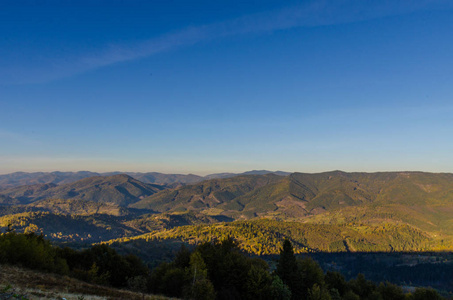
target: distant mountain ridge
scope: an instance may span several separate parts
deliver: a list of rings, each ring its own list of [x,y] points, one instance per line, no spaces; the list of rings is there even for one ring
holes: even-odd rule
[[[48,184],[52,183],[57,185],[71,183],[85,178],[97,176],[110,176],[114,175],[125,174],[130,176],[145,183],[164,185],[191,184],[203,181],[204,180],[218,178],[226,178],[241,175],[252,175],[272,173],[282,176],[290,175],[290,173],[279,171],[274,172],[272,171],[261,170],[259,171],[250,171],[243,173],[225,173],[213,174],[205,176],[200,176],[193,174],[167,174],[156,172],[110,172],[100,173],[87,171],[71,172],[61,172],[57,171],[53,172],[36,172],[32,173],[22,172],[17,172],[8,174],[0,175],[0,190],[8,188],[26,185],[41,184]]]
[[[7,188],[25,185],[42,184],[54,183],[55,184],[63,184],[67,183],[74,182],[81,179],[94,176],[100,176],[100,174],[98,173],[86,171],[72,172],[62,172],[57,171],[53,172],[35,172],[31,173],[25,172],[17,172],[8,174],[0,175],[0,188]]]
[[[196,184],[183,186],[175,189],[168,189],[161,192],[152,197],[152,195],[137,202],[130,207],[137,208],[147,208],[162,212],[167,211],[181,211],[196,210],[200,211],[207,210],[211,208],[222,208],[221,211],[230,209],[236,211],[241,210],[241,203],[237,208],[235,199],[245,195],[257,189],[279,182],[283,177],[273,174],[267,174],[265,175],[240,175],[231,177],[207,180]]]
[[[439,205],[447,205],[453,202],[453,174],[445,173],[400,172],[362,173],[349,173],[338,171],[320,173],[294,173],[285,177],[272,174],[260,175],[244,175],[221,179],[212,179],[195,184],[167,190],[154,194],[133,204],[132,207],[152,209],[158,211],[174,211],[195,210],[208,212],[213,212],[235,218],[249,218],[257,216],[279,216],[283,218],[298,218],[352,206],[371,205],[389,205],[393,204],[406,205],[427,205],[435,203]]]
[[[217,179],[229,178],[232,177],[244,175],[257,175],[274,174],[280,176],[287,176],[291,174],[290,172],[279,171],[259,170],[251,170],[253,171],[248,171],[241,173],[218,173],[207,175],[203,177],[204,180]]]
[[[85,178],[75,182],[65,184],[57,185],[53,183],[47,184],[39,184],[27,186],[21,186],[7,189],[0,191],[1,195],[17,200],[22,204],[26,204],[45,199],[71,199],[84,200],[125,206],[134,203],[165,188],[159,185],[144,183],[124,174],[119,175],[105,176],[96,176]]]

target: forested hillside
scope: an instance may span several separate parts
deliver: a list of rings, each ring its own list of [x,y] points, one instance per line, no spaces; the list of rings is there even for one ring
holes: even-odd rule
[[[175,211],[198,210],[205,210],[210,208],[225,207],[234,211],[242,210],[243,205],[239,203],[240,207],[236,207],[235,203],[237,198],[248,194],[253,191],[276,183],[282,180],[284,177],[272,174],[258,175],[238,176],[222,179],[215,179],[204,181],[198,184],[185,186],[176,189],[166,190],[157,194],[153,197],[148,197],[130,206],[137,208],[149,208],[158,211]]]
[[[274,174],[254,175],[244,175],[203,181],[199,183],[171,188],[143,183],[127,175],[97,176],[62,185],[50,183],[12,188],[1,191],[3,204],[0,208],[0,224],[5,228],[9,225],[19,232],[38,230],[55,240],[68,241],[98,241],[130,237],[146,233],[160,239],[171,239],[197,241],[220,237],[230,234],[246,241],[248,234],[243,237],[237,230],[238,223],[216,224],[222,222],[249,220],[254,227],[252,234],[270,232],[274,235],[287,238],[311,251],[389,251],[448,250],[453,248],[453,224],[451,214],[453,210],[453,175],[415,172],[350,173],[336,171],[316,174],[294,173],[286,177]],[[272,245],[273,238],[267,237],[259,241],[249,239],[250,247],[246,250],[255,253],[274,253],[276,249],[263,251]],[[304,234],[305,244],[298,240],[296,230],[283,234],[290,228],[299,228]],[[200,225],[204,227],[178,227],[188,225]],[[274,220],[271,227],[267,225],[266,220]],[[324,232],[325,240],[317,232]]]
[[[233,236],[240,244],[241,249],[249,253],[260,255],[274,255],[279,253],[279,246],[286,238],[292,242],[296,253],[325,252],[356,252],[379,251],[385,252],[396,251],[425,251],[431,248],[433,240],[423,232],[408,225],[402,224],[398,225],[386,224],[371,226],[345,226],[303,223],[297,222],[281,222],[273,220],[260,219],[262,220],[240,221],[207,225],[195,225],[178,227],[157,231],[134,237],[111,240],[108,244],[125,243],[142,250],[147,248],[146,243],[150,243],[168,240],[195,244],[220,240]]]
[[[135,255],[122,255],[107,245],[95,245],[79,251],[68,248],[55,247],[41,235],[9,232],[0,234],[0,265],[8,264],[7,269],[11,269],[11,265],[18,265],[34,270],[58,274],[65,279],[66,291],[107,295],[110,291],[109,297],[116,297],[136,299],[137,295],[107,290],[104,286],[126,289],[142,293],[142,299],[145,299],[145,293],[163,294],[168,296],[189,299],[279,299],[283,300],[310,299],[353,299],[438,300],[443,299],[434,289],[414,288],[411,293],[404,292],[402,288],[388,282],[379,284],[369,281],[362,274],[348,281],[338,272],[324,272],[316,261],[310,258],[297,258],[291,242],[287,238],[279,244],[278,258],[275,268],[271,269],[266,261],[244,255],[240,250],[238,242],[231,238],[226,238],[218,241],[201,243],[192,250],[182,246],[171,262],[164,262],[151,270]],[[8,299],[26,299],[28,295],[17,293],[7,293],[13,287],[9,284],[0,291],[0,297]],[[47,275],[46,283],[53,282],[53,288],[61,284],[61,280],[55,280],[54,275]],[[98,285],[96,286],[81,283],[76,290],[70,277]],[[30,272],[23,273],[29,276],[30,284],[36,283],[37,274],[30,276]],[[2,272],[0,283],[4,284],[4,277]],[[34,289],[33,293],[45,294]]]

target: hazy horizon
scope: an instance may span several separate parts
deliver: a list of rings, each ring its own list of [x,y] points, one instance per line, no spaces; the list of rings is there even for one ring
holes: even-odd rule
[[[299,170],[279,170],[258,169],[240,170],[220,171],[206,172],[196,173],[188,171],[189,172],[182,172],[177,170],[173,171],[169,170],[170,171],[142,170],[143,171],[129,170],[109,170],[105,171],[99,170],[87,170],[83,169],[77,170],[54,170],[48,169],[50,170],[21,171],[21,170],[10,172],[0,173],[0,175],[5,175],[17,173],[41,173],[64,172],[71,172],[75,173],[80,172],[89,172],[102,174],[109,173],[158,173],[172,175],[194,175],[203,177],[210,175],[227,173],[238,174],[249,172],[258,171],[280,172],[291,173],[299,173],[314,174],[334,172],[357,173],[393,173],[415,172],[428,173],[442,173],[446,174],[450,173],[453,174],[453,172],[441,172],[418,170],[385,170],[371,171],[343,170],[337,169],[316,171],[314,172]]]

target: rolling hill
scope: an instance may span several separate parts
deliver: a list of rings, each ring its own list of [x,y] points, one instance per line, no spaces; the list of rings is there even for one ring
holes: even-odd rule
[[[7,174],[0,175],[0,188],[8,188],[27,185],[42,184],[62,184],[74,182],[81,179],[94,176],[98,176],[101,174],[87,171],[73,172],[57,172],[35,172],[31,173],[25,172],[18,172]]]
[[[31,173],[25,172],[18,172],[0,175],[0,190],[15,187],[27,185],[46,184],[54,184],[58,185],[63,184],[72,183],[85,178],[97,176],[110,176],[124,174],[128,175],[144,183],[172,186],[191,184],[195,184],[204,180],[219,178],[226,178],[241,175],[262,175],[272,173],[282,176],[290,175],[290,173],[279,171],[274,172],[265,170],[254,170],[239,174],[235,173],[225,173],[213,174],[205,176],[200,176],[192,174],[167,174],[156,172],[113,172],[99,173],[86,171],[72,172],[61,172],[57,171],[53,172],[35,172]]]
[[[284,240],[289,239],[292,243],[296,253],[319,252],[360,252],[377,251],[381,252],[402,251],[425,251],[432,248],[433,239],[420,230],[405,224],[383,224],[371,226],[340,226],[324,224],[317,224],[294,222],[286,222],[264,219],[257,219],[245,221],[236,221],[228,223],[222,223],[202,225],[195,225],[176,227],[159,231],[155,231],[134,237],[128,237],[116,239],[106,242],[121,247],[135,247],[143,249],[147,248],[146,243],[184,242],[191,244],[196,244],[204,242],[219,241],[231,236],[239,242],[240,247],[245,251],[257,255],[277,255]]]
[[[211,179],[197,184],[179,187],[180,188],[166,190],[146,198],[130,206],[136,208],[147,208],[162,212],[167,211],[185,211],[196,210],[200,211],[232,204],[236,198],[247,194],[254,190],[273,184],[285,178],[271,173],[266,175],[260,175],[238,176],[221,179]],[[241,210],[242,207],[231,207],[235,211]]]
[[[352,206],[376,205],[383,206],[392,204],[409,205],[448,205],[453,202],[453,174],[440,174],[416,172],[349,173],[336,171],[316,174],[296,173],[283,177],[272,174],[262,175],[237,176],[224,179],[217,179],[205,181],[197,184],[166,190],[152,195],[132,205],[132,207],[152,209],[158,211],[181,211],[196,210],[208,213],[214,212],[236,218],[247,218],[259,216],[278,216],[284,218],[294,218],[307,216]]]
[[[58,239],[65,239],[65,234],[74,236],[78,228],[85,228],[82,235],[84,239],[103,240],[117,237],[129,238],[134,235],[150,232],[158,239],[202,240],[201,236],[217,232],[220,237],[236,230],[229,228],[237,223],[218,223],[227,221],[252,222],[256,231],[269,232],[269,226],[259,220],[265,219],[282,224],[271,226],[275,234],[288,237],[297,234],[297,230],[288,230],[300,225],[307,238],[306,249],[329,251],[353,251],[357,249],[366,249],[370,251],[415,250],[444,250],[453,248],[453,174],[442,174],[414,172],[349,173],[338,171],[317,174],[295,173],[285,177],[270,173],[258,175],[244,175],[206,180],[195,184],[166,189],[162,186],[146,184],[125,175],[92,177],[68,184],[40,184],[7,189],[0,192],[4,203],[1,207],[2,227],[8,222],[14,223],[18,230],[25,230],[31,224]],[[331,233],[321,245],[318,240],[311,242],[308,237],[314,238],[321,229]],[[345,236],[338,240],[333,238],[336,234]],[[62,227],[66,233],[58,235]],[[226,224],[219,227],[215,223]],[[15,205],[19,202],[28,205]],[[326,242],[330,239],[332,244]]]
[[[145,183],[164,185],[183,184],[189,184],[202,181],[205,177],[191,174],[186,175],[178,174],[166,174],[155,172],[139,173],[141,172],[115,172],[99,173],[86,171],[72,172],[57,172],[36,172],[32,173],[22,172],[18,172],[0,175],[0,189],[4,189],[26,185],[47,184],[54,184],[58,185],[72,183],[85,178],[100,176],[109,177],[109,176],[125,174],[130,176]]]
[[[74,199],[115,204],[122,206],[126,206],[163,189],[163,186],[143,183],[127,175],[121,174],[122,175],[88,177],[75,182],[60,185],[52,184],[40,184],[28,186],[21,186],[0,191],[0,195],[14,199],[18,201],[22,204],[26,204],[45,199]]]
[[[453,174],[440,174],[416,172],[349,173],[338,171],[314,174],[294,173],[284,178],[269,174],[265,175],[239,176],[226,179],[209,180],[195,185],[159,192],[132,205],[133,207],[148,208],[159,211],[176,212],[195,210],[207,214],[228,216],[236,220],[249,220],[253,222],[262,218],[284,221],[289,221],[318,226],[329,225],[330,231],[335,230],[357,233],[357,228],[362,228],[360,242],[354,246],[343,248],[349,242],[345,239],[335,242],[342,249],[372,249],[376,251],[404,250],[404,243],[410,246],[405,250],[444,250],[453,248]],[[185,231],[182,235],[164,234],[165,238],[174,238],[182,240],[202,240],[204,229],[186,228],[172,229]],[[397,246],[387,241],[375,238],[375,234],[378,230],[410,233],[391,237],[394,241],[400,240]],[[326,251],[332,251],[332,246],[317,246],[311,247]],[[423,236],[423,242],[413,243],[418,240],[417,236]],[[221,236],[225,235],[215,230],[207,230]],[[289,224],[281,221],[282,226],[277,232]],[[154,233],[157,239],[161,234]],[[262,228],[257,231],[268,231]],[[384,224],[383,229],[377,229]]]

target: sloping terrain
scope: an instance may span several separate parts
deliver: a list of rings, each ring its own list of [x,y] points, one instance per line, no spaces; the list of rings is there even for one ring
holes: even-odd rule
[[[275,177],[264,184],[251,185],[252,182],[261,182],[272,175],[241,176],[219,180],[206,181],[199,184],[161,192],[144,199],[132,206],[152,208],[159,211],[180,211],[195,210],[207,214],[228,216],[237,220],[263,218],[285,221],[291,221],[316,226],[305,232],[309,236],[316,237],[312,232],[338,232],[328,237],[332,244],[315,242],[307,247],[324,251],[360,251],[382,251],[451,250],[453,246],[453,175],[415,172],[349,173],[335,171],[324,173],[314,174],[294,173],[286,177]],[[233,235],[240,234],[227,229],[237,223],[230,223],[223,226],[212,225],[200,227],[173,228],[165,233],[153,233],[155,238],[199,241],[205,238],[223,236],[228,232]],[[275,231],[281,234],[289,223],[281,222]],[[268,237],[257,244],[270,246],[272,239]],[[239,239],[246,241],[256,235],[247,235]],[[336,240],[335,235],[345,235],[350,237]],[[260,228],[257,232],[268,232],[268,229]],[[263,223],[252,223],[256,226],[262,227]],[[288,237],[293,236],[297,231],[293,231]],[[331,226],[320,230],[323,225]],[[218,228],[222,228],[223,233],[219,233]]]
[[[177,183],[186,184],[198,182],[203,180],[203,177],[191,174],[187,175],[177,174],[166,174],[155,172],[142,173],[138,172],[119,172],[99,173],[86,171],[72,172],[57,172],[36,172],[32,173],[22,172],[18,172],[0,175],[0,189],[5,189],[19,186],[41,184],[54,184],[58,185],[76,182],[77,181],[86,178],[98,176],[102,176],[106,177],[116,175],[125,174],[130,176],[145,183],[164,185],[169,185]]]
[[[198,184],[185,186],[175,189],[168,190],[158,193],[152,197],[148,197],[130,206],[136,208],[146,208],[158,211],[176,211],[203,210],[216,207],[222,204],[227,203],[254,190],[277,182],[285,178],[271,173],[266,175],[242,176],[238,176],[222,179],[215,179],[204,181]]]
[[[0,191],[1,195],[12,200],[6,201],[4,202],[7,203],[12,201],[16,202],[13,204],[23,204],[28,203],[33,201],[32,199],[37,195],[42,194],[46,191],[53,188],[57,187],[57,185],[52,183],[48,184],[40,184],[26,185],[7,189]]]
[[[143,299],[152,300],[156,300],[173,299],[162,296],[143,294],[130,291],[117,289],[85,282],[66,276],[57,275],[20,268],[16,266],[0,265],[0,289],[3,291],[0,295],[0,299],[14,299],[11,294],[16,294],[30,300],[47,298],[48,299],[94,299],[134,299],[139,300]]]
[[[145,183],[164,185],[181,184],[189,184],[202,181],[204,177],[192,174],[185,175],[181,174],[166,174],[155,172],[139,173],[141,172],[117,172],[99,173],[86,171],[72,172],[57,172],[36,172],[32,173],[22,172],[18,172],[0,175],[0,189],[5,189],[19,186],[41,184],[54,184],[58,185],[72,183],[85,178],[100,176],[106,177],[116,175],[125,174],[130,176]]]
[[[249,218],[259,216],[278,216],[284,218],[295,218],[318,214],[325,212],[352,206],[360,206],[373,204],[379,206],[391,204],[410,205],[445,205],[453,201],[453,174],[440,174],[416,172],[351,173],[336,171],[316,174],[294,173],[286,177],[277,176],[272,174],[260,175],[239,176],[223,179],[217,179],[205,181],[198,184],[163,191],[150,196],[132,205],[137,208],[147,208],[159,211],[179,211],[196,210],[225,215],[237,218]]]
[[[253,171],[248,171],[241,173],[217,173],[208,175],[204,177],[204,180],[217,179],[223,179],[237,176],[246,175],[260,175],[273,174],[281,176],[287,176],[291,174],[292,173],[282,171],[278,171],[260,170],[251,170]]]
[[[239,221],[206,225],[194,225],[177,227],[156,232],[152,232],[130,238],[123,238],[109,241],[108,244],[124,243],[130,247],[137,247],[145,251],[148,243],[152,244],[167,241],[176,241],[194,244],[216,240],[222,240],[228,237],[232,237],[239,242],[241,248],[247,252],[259,255],[279,255],[281,244],[286,238],[292,242],[296,253],[313,252],[356,252],[379,251],[385,252],[398,251],[425,251],[430,249],[433,239],[420,230],[405,224],[385,224],[369,226],[343,226],[294,222],[286,222],[263,219]]]
[[[143,183],[127,175],[122,174],[105,177],[101,176],[90,177],[71,183],[61,185],[49,184],[43,184],[28,186],[21,186],[0,191],[1,195],[18,200],[22,205],[44,199],[74,199],[115,204],[122,206],[126,206],[136,202],[143,198],[151,195],[163,189],[163,186]]]
[[[21,203],[18,201],[20,200],[15,199],[5,195],[0,195],[0,205],[13,205]]]
[[[350,238],[330,241],[336,246],[328,245],[306,244],[310,249],[352,251],[356,249],[366,249],[370,251],[414,250],[453,250],[453,174],[441,174],[414,172],[349,173],[336,171],[316,174],[294,173],[286,177],[273,174],[257,175],[244,175],[220,179],[214,179],[166,190],[161,186],[145,184],[125,175],[87,178],[74,183],[57,186],[53,184],[42,184],[15,188],[2,191],[4,202],[30,203],[26,205],[0,205],[1,224],[5,229],[9,223],[18,231],[41,230],[51,238],[64,241],[98,241],[121,237],[125,238],[149,232],[157,235],[159,231],[180,230],[175,228],[189,226],[181,240],[197,239],[202,229],[192,230],[190,224],[213,229],[214,223],[244,220],[256,221],[263,218],[278,221],[288,221],[309,225],[327,226],[328,231],[341,235],[343,231],[363,242],[354,244]],[[390,232],[408,232],[398,236],[391,235],[393,240],[398,240],[398,246],[383,237],[377,238],[379,232]],[[288,226],[287,222],[275,227],[277,232]],[[303,227],[312,229],[304,232],[318,232],[320,227]],[[422,242],[417,236],[423,236]],[[408,248],[404,248],[404,240]]]
[[[166,174],[155,172],[140,173],[134,172],[126,172],[126,174],[136,179],[145,183],[164,185],[168,185],[170,186],[176,184],[183,184],[181,185],[190,184],[194,184],[205,179],[201,176],[190,174],[186,175],[180,174]],[[108,175],[108,173],[107,173],[103,175]]]
[[[6,228],[9,224],[16,232],[43,232],[49,239],[68,242],[95,242],[116,237],[131,236],[144,233],[143,231],[132,228],[123,223],[129,219],[126,217],[120,217],[103,214],[91,215],[76,215],[58,214],[41,211],[33,211],[0,217],[0,227]]]
[[[239,174],[233,173],[225,173],[213,174],[205,176],[200,176],[193,174],[167,174],[156,172],[113,172],[99,173],[86,171],[72,172],[61,172],[57,171],[53,172],[35,172],[31,173],[25,172],[18,172],[0,175],[0,190],[19,186],[41,184],[48,184],[52,183],[57,185],[71,183],[85,178],[97,176],[110,176],[124,174],[128,175],[144,183],[157,184],[161,185],[174,186],[198,183],[204,180],[219,178],[223,178],[232,177],[240,175],[262,175],[272,173],[282,176],[288,176],[290,173],[279,171],[274,172],[265,170],[255,170]]]
[[[94,176],[100,176],[99,173],[85,171],[75,172],[57,172],[35,172],[31,173],[23,172],[17,172],[8,174],[0,175],[0,188],[9,188],[18,186],[40,184],[46,184],[50,183],[57,184],[62,184],[74,182],[81,179]]]
[[[107,203],[101,203],[92,201],[88,201],[75,199],[46,199],[34,202],[28,205],[36,208],[43,211],[48,211],[57,214],[87,215],[96,214],[105,214],[119,216],[126,215],[130,212],[125,208],[115,205]]]
[[[159,231],[185,225],[202,224],[208,224],[230,220],[224,217],[209,216],[197,213],[171,214],[156,214],[149,211],[122,207],[114,205],[89,201],[77,200],[48,199],[35,202],[28,205],[0,206],[0,232],[5,231],[9,227],[18,232],[42,232],[51,240],[63,242],[87,242],[91,243],[121,237],[128,237],[154,231]]]

